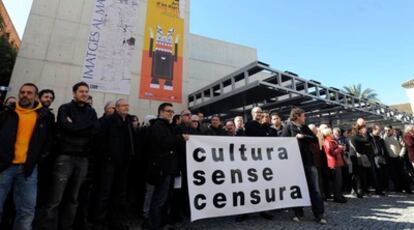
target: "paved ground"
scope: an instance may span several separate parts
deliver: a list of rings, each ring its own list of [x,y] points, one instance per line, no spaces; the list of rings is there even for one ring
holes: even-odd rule
[[[299,224],[295,223],[290,220],[292,214],[285,211],[273,211],[275,218],[271,221],[260,218],[258,215],[251,215],[249,219],[242,223],[236,223],[233,217],[218,218],[206,220],[202,220],[191,223],[187,222],[175,227],[175,229],[192,229],[196,230],[207,229],[215,229],[219,230],[226,229],[252,229],[256,230],[265,229],[376,229],[414,229],[414,195],[398,194],[389,194],[385,197],[372,196],[359,199],[350,197],[347,204],[340,204],[329,202],[325,203],[328,225],[320,225],[313,222],[311,211],[307,208],[305,212],[305,219]]]

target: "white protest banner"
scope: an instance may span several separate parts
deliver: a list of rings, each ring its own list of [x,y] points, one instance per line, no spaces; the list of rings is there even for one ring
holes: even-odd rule
[[[191,213],[191,221],[207,218],[257,212],[291,207],[310,206],[310,199],[298,144],[296,138],[253,137],[193,136],[187,141],[187,174]]]
[[[130,88],[131,73],[130,68],[132,56],[135,49],[136,38],[135,29],[137,24],[138,4],[138,0],[118,1],[120,0],[95,0],[94,11],[93,11],[91,23],[81,80],[88,83],[91,90],[105,92],[123,94],[129,94]]]

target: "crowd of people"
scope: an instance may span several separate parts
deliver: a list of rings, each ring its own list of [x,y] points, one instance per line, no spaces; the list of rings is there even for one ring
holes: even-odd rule
[[[203,114],[185,109],[175,116],[173,105],[169,103],[160,103],[157,116],[148,115],[141,124],[138,117],[130,114],[128,100],[123,98],[105,103],[103,116],[98,118],[93,106],[88,84],[80,82],[73,86],[73,100],[60,106],[56,116],[50,107],[55,98],[54,91],[49,89],[39,90],[37,86],[31,83],[22,84],[16,97],[7,98],[1,108],[0,119],[0,229],[128,229],[128,218],[139,215],[144,219],[142,227],[146,229],[159,229],[185,220],[189,215],[188,191],[186,177],[186,142],[190,135],[200,135],[270,137],[297,137],[310,197],[312,210],[316,223],[327,224],[323,202],[347,203],[346,193],[361,198],[371,193],[382,196],[389,192],[403,192],[411,194],[414,171],[414,126],[408,125],[403,132],[394,129],[390,126],[369,125],[360,117],[350,129],[340,129],[327,124],[306,124],[306,112],[300,108],[293,107],[287,120],[283,121],[279,114],[264,111],[258,106],[251,110],[251,120],[246,121],[241,115],[224,121],[218,114],[206,119]],[[299,223],[304,215],[303,208],[293,208],[292,220]],[[272,212],[260,212],[260,216],[269,220],[273,219]],[[239,215],[234,220],[239,222],[247,219],[250,215]],[[174,186],[176,178],[182,178],[181,187]]]

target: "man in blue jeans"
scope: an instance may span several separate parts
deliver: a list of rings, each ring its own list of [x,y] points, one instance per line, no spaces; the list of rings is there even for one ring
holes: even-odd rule
[[[88,166],[88,157],[90,154],[92,146],[92,138],[96,131],[97,125],[97,116],[95,110],[88,104],[89,94],[89,86],[84,82],[79,82],[72,87],[73,95],[73,100],[60,106],[58,111],[56,129],[58,144],[58,148],[57,155],[54,161],[49,190],[47,199],[42,207],[40,207],[36,223],[37,229],[52,229],[50,230],[60,229],[64,230],[69,229],[73,229],[73,225],[77,209],[79,189],[87,174]]]
[[[8,193],[13,187],[14,201],[16,208],[16,217],[14,223],[13,229],[31,229],[35,211],[37,192],[37,165],[40,155],[48,154],[49,145],[51,137],[51,129],[53,122],[53,118],[50,114],[48,108],[43,108],[41,104],[37,102],[38,92],[37,86],[31,83],[26,83],[21,86],[16,104],[5,108],[0,114],[0,138],[1,142],[0,149],[0,222],[3,211],[3,205]]]
[[[318,143],[318,139],[305,123],[306,120],[305,111],[298,107],[294,107],[291,111],[290,116],[290,120],[284,127],[282,132],[282,136],[287,137],[295,137],[297,138],[301,156],[305,174],[308,186],[312,209],[316,222],[320,224],[327,224],[327,221],[324,216],[324,204],[320,190],[318,182],[318,174],[317,169],[313,160],[314,154],[310,146],[314,144]],[[293,208],[294,212],[294,216],[292,220],[296,222],[300,222],[304,215],[303,207]]]

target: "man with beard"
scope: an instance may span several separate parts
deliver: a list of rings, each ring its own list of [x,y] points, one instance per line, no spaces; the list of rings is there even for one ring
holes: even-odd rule
[[[58,155],[54,161],[49,194],[48,198],[44,206],[39,210],[38,229],[72,229],[75,216],[77,210],[79,189],[87,174],[88,166],[88,158],[91,150],[92,138],[96,131],[97,121],[97,116],[95,110],[88,104],[89,94],[89,86],[84,82],[79,82],[72,87],[73,99],[71,102],[64,104],[59,108],[58,112],[56,129],[58,138]]]
[[[13,187],[14,197],[14,201],[16,208],[16,216],[13,229],[31,229],[32,223],[34,217],[37,194],[37,165],[40,155],[48,151],[48,145],[51,141],[51,127],[53,122],[53,118],[47,109],[37,102],[38,96],[38,87],[30,82],[22,85],[20,89],[17,103],[13,106],[7,107],[0,114],[0,138],[1,142],[0,149],[0,220],[2,215],[4,202],[8,193]]]
[[[294,107],[291,111],[290,116],[290,120],[285,126],[282,133],[282,137],[296,137],[298,141],[299,147],[300,152],[305,173],[306,179],[308,185],[311,204],[312,209],[316,222],[320,224],[327,224],[327,221],[324,217],[324,204],[319,187],[318,181],[318,172],[315,166],[314,159],[314,154],[312,146],[319,142],[315,135],[308,127],[305,123],[306,120],[305,111],[298,107]],[[297,207],[293,209],[294,213],[293,222],[300,222],[304,216],[304,212],[302,207]]]
[[[43,205],[47,197],[47,189],[49,182],[52,169],[53,159],[54,161],[53,154],[53,147],[54,141],[50,145],[51,154],[42,153],[41,158],[39,161],[38,174],[38,187],[37,208]],[[52,135],[54,136],[54,126],[55,116],[50,107],[53,102],[55,97],[54,91],[50,89],[44,89],[39,92],[39,101],[44,108],[48,109],[49,114],[53,119]]]
[[[225,125],[225,129],[227,133],[228,136],[238,136],[237,133],[234,122],[233,120],[230,120],[226,121]]]
[[[49,89],[44,89],[39,92],[39,100],[43,107],[50,109],[50,107],[53,102],[55,98],[55,94],[53,90]]]

